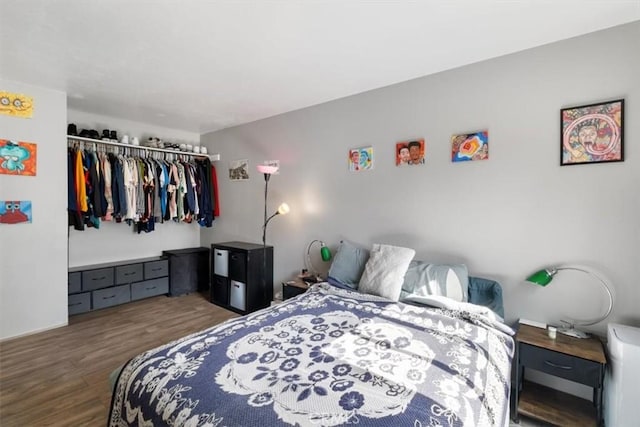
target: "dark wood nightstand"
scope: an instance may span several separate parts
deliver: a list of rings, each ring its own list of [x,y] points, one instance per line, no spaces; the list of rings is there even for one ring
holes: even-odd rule
[[[554,339],[549,338],[545,329],[520,324],[516,337],[516,352],[514,360],[514,371],[511,398],[511,410],[512,418],[516,423],[520,414],[560,426],[599,426],[603,425],[602,400],[603,382],[606,360],[602,342],[596,338],[579,339],[560,334]],[[525,367],[593,387],[593,402],[524,380]]]
[[[296,278],[290,281],[282,283],[283,293],[283,301],[293,297],[303,293],[307,291],[310,286],[300,278],[296,277]]]

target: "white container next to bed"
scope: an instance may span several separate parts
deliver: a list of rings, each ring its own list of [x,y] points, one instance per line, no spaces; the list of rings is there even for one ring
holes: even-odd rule
[[[246,300],[245,298],[246,294],[245,290],[246,284],[235,280],[231,280],[230,293],[230,305],[233,307],[243,311],[246,310]]]
[[[214,249],[214,255],[213,253],[214,261],[214,274],[223,277],[228,277],[228,257],[229,251],[221,249]]]

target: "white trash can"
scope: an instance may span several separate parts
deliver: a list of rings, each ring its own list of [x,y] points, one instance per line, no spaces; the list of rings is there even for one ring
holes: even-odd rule
[[[640,379],[640,328],[611,323],[608,326],[608,348],[609,358],[605,378],[604,407],[605,427],[638,427],[640,423],[640,387],[638,383]]]

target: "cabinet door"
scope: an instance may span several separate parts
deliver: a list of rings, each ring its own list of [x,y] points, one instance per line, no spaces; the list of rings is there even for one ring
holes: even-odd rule
[[[229,256],[229,279],[241,282],[246,283],[247,279],[246,264],[246,253],[240,252],[230,251]]]
[[[211,289],[211,302],[225,306],[229,305],[229,282],[227,278],[215,275],[214,274]]]

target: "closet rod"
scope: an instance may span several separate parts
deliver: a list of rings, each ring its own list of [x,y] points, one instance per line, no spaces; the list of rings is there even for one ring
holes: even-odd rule
[[[220,154],[201,154],[190,152],[150,147],[112,142],[110,141],[99,140],[71,135],[67,135],[67,140],[74,140],[87,142],[114,146],[127,148],[134,149],[141,149],[149,151],[163,152],[168,153],[180,155],[184,155],[196,157],[208,157],[212,161],[220,161]]]

